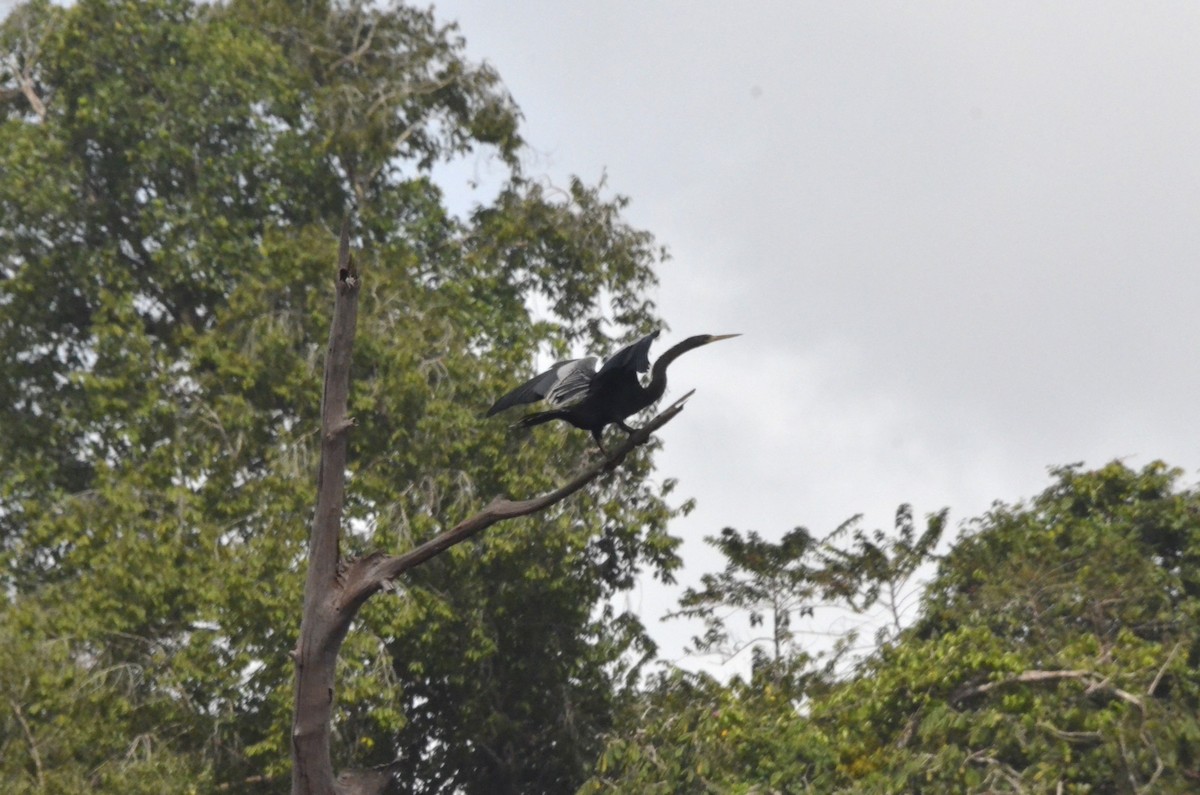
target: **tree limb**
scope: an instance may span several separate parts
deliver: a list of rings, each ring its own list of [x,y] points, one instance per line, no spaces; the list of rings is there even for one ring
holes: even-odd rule
[[[1038,683],[1068,679],[1073,680],[1083,680],[1094,676],[1091,671],[1081,670],[1028,670],[1009,678],[983,683],[967,689],[957,694],[953,700],[958,701],[977,695],[983,694],[995,689],[1013,684],[1032,683]]]
[[[981,695],[995,689],[1015,684],[1049,682],[1067,680],[1074,680],[1088,683],[1085,691],[1090,694],[1097,691],[1106,692],[1137,707],[1140,711],[1144,711],[1144,705],[1139,697],[1111,684],[1111,678],[1106,678],[1095,672],[1081,669],[1069,670],[1029,670],[1008,678],[959,689],[950,699],[952,703],[957,703],[977,695]]]
[[[694,390],[682,397],[631,435],[611,456],[584,469],[559,488],[538,497],[523,500],[495,499],[481,511],[405,554],[397,556],[374,553],[351,563],[345,575],[345,583],[339,604],[340,609],[354,611],[368,598],[403,573],[503,520],[529,515],[546,509],[578,491],[604,473],[611,471],[623,461],[631,451],[648,440],[652,434],[680,413]]]

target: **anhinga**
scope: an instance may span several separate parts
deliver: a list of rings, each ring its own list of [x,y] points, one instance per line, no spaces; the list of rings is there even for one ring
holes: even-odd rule
[[[596,371],[596,356],[560,362],[497,400],[487,412],[487,417],[514,406],[545,400],[552,409],[529,414],[513,427],[530,427],[554,420],[560,420],[591,433],[602,453],[607,454],[602,443],[602,431],[608,424],[615,424],[628,433],[634,432],[623,420],[649,406],[661,398],[667,385],[666,371],[671,362],[686,352],[707,344],[740,335],[699,335],[687,338],[669,349],[650,366],[648,350],[660,332],[656,331],[617,351]],[[650,381],[643,387],[637,375],[651,371]]]

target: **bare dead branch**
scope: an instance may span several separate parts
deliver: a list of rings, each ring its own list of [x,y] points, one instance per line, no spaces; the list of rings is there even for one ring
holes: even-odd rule
[[[1085,670],[1030,670],[1009,678],[988,682],[968,688],[956,694],[951,700],[960,701],[973,696],[987,693],[995,689],[1015,684],[1028,683],[1038,683],[1068,679],[1077,680],[1087,679],[1094,674]]]
[[[1008,678],[985,683],[961,689],[952,696],[950,700],[956,703],[975,696],[985,694],[995,689],[1018,684],[1033,684],[1066,680],[1073,680],[1087,683],[1085,693],[1105,692],[1136,707],[1144,713],[1144,704],[1139,697],[1111,684],[1111,677],[1104,677],[1093,671],[1078,669],[1070,670],[1029,670]]]
[[[654,432],[678,415],[693,392],[689,392],[635,432],[606,460],[602,460],[583,470],[561,487],[538,497],[524,500],[495,499],[481,511],[403,555],[395,556],[376,553],[353,562],[345,575],[345,584],[339,604],[340,609],[354,611],[368,598],[405,572],[503,520],[529,515],[544,510],[578,491],[604,473],[612,471],[638,446],[645,443]]]

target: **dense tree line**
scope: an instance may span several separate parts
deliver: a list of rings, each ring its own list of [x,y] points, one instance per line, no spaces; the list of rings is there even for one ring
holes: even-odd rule
[[[708,677],[672,671],[656,677],[648,691],[630,702],[585,792],[1031,792],[1188,793],[1200,783],[1200,489],[1180,486],[1181,473],[1156,462],[1138,471],[1116,462],[1091,472],[1076,466],[1056,469],[1052,486],[1027,503],[997,504],[985,515],[966,524],[925,587],[918,616],[909,627],[885,633],[876,649],[845,673],[797,653],[776,658],[767,653],[751,679],[723,685]],[[935,558],[927,542],[939,532],[940,514],[920,536],[911,530],[911,512],[901,509],[894,535],[856,533],[851,544],[839,535],[807,544],[801,557],[787,535],[769,554],[798,574],[793,610],[802,610],[806,599],[842,595],[848,608],[865,606],[918,557]],[[729,577],[745,584],[758,576],[731,554]],[[708,588],[713,603],[734,606],[742,591]],[[713,541],[726,548],[735,531]]]
[[[533,445],[478,415],[537,355],[563,356],[571,343],[607,351],[660,323],[647,296],[665,259],[650,235],[622,220],[623,198],[577,179],[558,189],[523,173],[519,110],[490,67],[466,60],[460,35],[425,9],[347,1],[84,0],[66,7],[39,0],[19,5],[0,27],[0,780],[6,792],[285,792],[291,683],[314,474],[321,360],[331,309],[328,273],[341,219],[351,212],[364,283],[355,355],[346,552],[410,548],[497,495],[546,492],[590,453],[583,433]],[[335,726],[338,766],[398,763],[401,792],[859,792],[940,791],[1187,792],[1198,786],[1200,495],[1166,466],[1057,469],[1050,489],[1026,504],[998,505],[939,555],[944,513],[919,526],[906,508],[886,534],[847,525],[827,538],[796,529],[777,542],[731,529],[713,539],[729,564],[686,595],[678,611],[706,623],[700,644],[721,649],[739,641],[720,617],[742,609],[770,641],[755,647],[755,675],[728,683],[669,669],[644,678],[654,645],[634,616],[617,611],[611,598],[644,574],[668,578],[679,565],[667,522],[686,507],[653,472],[653,447],[550,513],[512,523],[430,563],[366,606],[343,648]],[[938,564],[913,624],[895,621],[857,665],[809,654],[794,622],[819,601],[872,610],[929,562]],[[505,175],[499,190],[459,217],[432,176],[437,165],[476,152],[491,157]]]

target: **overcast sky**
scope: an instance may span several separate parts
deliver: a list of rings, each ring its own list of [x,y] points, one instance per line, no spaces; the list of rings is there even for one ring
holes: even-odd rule
[[[659,474],[680,478],[680,493],[698,497],[699,509],[673,528],[686,539],[684,585],[721,565],[700,539],[730,525],[776,537],[799,523],[818,533],[861,511],[870,527],[890,527],[897,504],[911,501],[919,515],[949,506],[954,523],[980,514],[996,499],[1018,501],[1046,487],[1048,466],[1080,461],[1096,467],[1118,456],[1137,468],[1161,457],[1197,480],[1200,378],[1200,5],[1193,3],[925,3],[507,2],[444,0],[438,15],[459,22],[472,58],[494,64],[523,111],[533,173],[599,179],[633,200],[626,217],[670,247],[673,259],[662,268],[658,304],[671,329],[658,350],[691,333],[743,332],[746,336],[688,355],[671,367],[673,394],[698,388],[685,414],[665,429]],[[677,594],[648,584],[630,598],[673,658],[681,651],[688,628],[656,625]]]
[[[746,336],[690,354],[672,366],[672,395],[698,389],[686,412],[664,430],[658,474],[680,479],[679,495],[698,497],[699,508],[673,530],[685,538],[683,585],[721,565],[700,539],[729,525],[774,537],[799,524],[821,533],[860,511],[869,527],[890,526],[896,505],[912,501],[918,515],[949,507],[954,523],[978,515],[996,499],[1015,501],[1045,488],[1048,466],[1080,461],[1097,466],[1118,456],[1138,468],[1158,457],[1185,469],[1192,484],[1200,468],[1197,345],[1200,326],[1200,5],[1195,3],[795,2],[598,2],[447,0],[436,5],[439,17],[459,21],[471,58],[494,64],[524,113],[528,171],[564,184],[572,173],[632,198],[627,218],[671,249],[656,300],[669,327],[656,352],[690,334],[740,332]],[[675,659],[690,629],[657,623],[679,592],[647,583],[628,598]],[[446,187],[458,202],[473,202],[463,173],[450,173]],[[490,164],[481,159],[470,166],[486,181]]]

